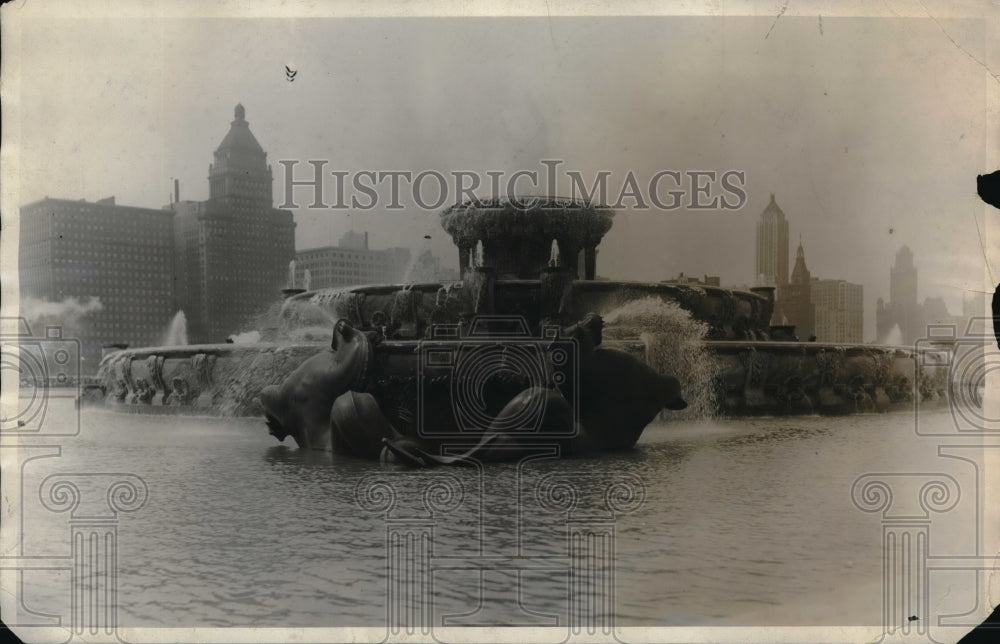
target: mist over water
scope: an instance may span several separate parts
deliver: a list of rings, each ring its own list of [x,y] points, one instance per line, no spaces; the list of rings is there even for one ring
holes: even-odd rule
[[[71,297],[58,301],[53,301],[26,296],[21,298],[20,305],[20,315],[30,323],[43,318],[60,318],[68,321],[89,313],[103,310],[103,305],[98,297],[87,297],[81,298]]]
[[[267,310],[256,316],[230,337],[234,344],[250,344],[260,342],[276,343],[280,345],[303,343],[328,343],[332,338],[333,326],[339,316],[308,300],[290,299],[272,304]]]
[[[46,326],[57,326],[61,328],[63,337],[80,337],[87,334],[89,314],[100,312],[104,307],[99,297],[70,297],[57,301],[53,301],[26,296],[21,296],[19,315],[26,320],[33,334],[38,335],[44,333]]]

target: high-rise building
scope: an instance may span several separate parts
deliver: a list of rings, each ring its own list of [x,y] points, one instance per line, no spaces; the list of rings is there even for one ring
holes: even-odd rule
[[[81,340],[82,369],[84,373],[94,373],[100,359],[102,345],[117,343],[133,345],[154,345],[162,343],[171,320],[179,307],[174,289],[173,214],[169,211],[116,205],[113,196],[95,203],[47,198],[20,207],[19,281],[23,305],[28,297],[45,301],[44,305],[24,306],[26,311],[37,309],[47,312],[47,322],[69,326],[66,333]]]
[[[890,298],[888,302],[879,300],[876,312],[876,334],[880,342],[887,338],[897,339],[904,344],[910,344],[924,335],[923,309],[918,302],[917,293],[917,272],[912,252],[905,244],[897,251],[894,265],[890,271]],[[893,331],[898,326],[898,332]]]
[[[294,233],[295,225],[291,211],[273,209],[272,172],[263,149],[250,130],[243,106],[238,104],[228,132],[214,154],[214,161],[209,168],[209,198],[206,202],[176,201],[170,206],[176,215],[174,232],[179,273],[178,298],[187,316],[189,336],[192,342],[221,342],[230,334],[237,332],[275,301],[281,288],[286,285],[290,262],[295,258]]]
[[[912,251],[904,244],[897,253],[894,266],[890,269],[890,305],[897,310],[897,318],[904,333],[904,337],[916,336],[918,317],[917,315],[918,303],[917,285],[918,279],[917,269],[914,263]]]
[[[756,239],[756,269],[755,276],[759,286],[771,286],[780,287],[788,283],[789,251],[789,225],[781,208],[776,204],[775,195],[771,192],[769,204],[762,213],[760,220],[757,224]]]
[[[772,320],[795,326],[797,336],[804,340],[814,335],[815,329],[815,311],[811,296],[811,276],[805,264],[803,247],[801,241],[797,248],[796,259],[790,280],[787,284],[778,287],[778,296],[776,300],[776,308]]]
[[[381,250],[370,249],[368,245],[368,234],[349,231],[340,239],[339,245],[299,250],[296,254],[295,275],[296,286],[305,287],[307,270],[309,274],[309,288],[313,289],[370,284],[401,283],[405,279],[411,256],[410,249],[397,247]]]
[[[861,343],[863,339],[863,286],[842,280],[832,279],[814,279],[811,284],[811,297],[815,310],[815,333],[817,340],[822,342]]]
[[[95,370],[103,344],[155,345],[164,342],[169,324],[179,309],[185,311],[190,342],[220,342],[279,299],[294,252],[294,223],[291,212],[272,208],[272,173],[266,155],[249,128],[242,105],[237,105],[230,130],[216,151],[209,172],[210,197],[206,202],[180,201],[177,183],[173,203],[160,210],[116,205],[113,197],[93,203],[48,198],[21,207],[20,280],[22,295],[42,301],[37,310],[74,312],[71,332],[82,340],[85,372]],[[52,323],[60,322],[60,315],[53,315]]]

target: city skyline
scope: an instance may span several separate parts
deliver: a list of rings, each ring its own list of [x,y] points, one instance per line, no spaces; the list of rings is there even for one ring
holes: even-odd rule
[[[539,160],[557,158],[591,178],[603,170],[649,177],[662,170],[745,171],[748,200],[740,211],[621,211],[599,252],[600,274],[621,279],[660,280],[679,273],[719,275],[723,284],[753,284],[753,226],[773,191],[791,220],[790,237],[807,243],[811,271],[865,285],[865,311],[889,290],[887,267],[900,244],[912,247],[921,271],[920,297],[943,296],[952,311],[961,309],[963,294],[988,288],[983,255],[997,253],[973,179],[985,166],[986,137],[980,88],[985,72],[952,44],[935,21],[823,18],[821,39],[816,19],[788,13],[772,28],[772,17],[734,17],[723,21],[697,17],[441,19],[318,20],[316,25],[286,20],[135,20],[127,34],[85,19],[66,26],[68,37],[52,44],[41,25],[26,24],[20,48],[41,70],[21,91],[23,145],[18,204],[49,196],[94,201],[114,193],[120,203],[157,209],[167,204],[176,178],[184,200],[209,198],[203,167],[204,142],[217,136],[219,116],[239,101],[248,107],[275,169],[275,205],[284,203],[280,160],[326,159],[330,170],[491,171],[544,170]],[[457,253],[434,212],[313,210],[296,209],[296,247],[331,245],[347,230],[369,231],[381,246],[431,250],[449,265],[458,265]],[[982,21],[941,20],[948,36],[975,58],[985,57]],[[483,85],[477,79],[498,54],[509,61],[495,82]],[[70,107],[53,98],[102,87],[88,103]],[[422,50],[419,73],[399,53],[410,48]],[[587,51],[593,37],[620,43],[614,50]],[[117,56],[125,42],[137,54],[125,62]],[[640,61],[656,61],[656,76],[649,77]],[[874,320],[865,316],[866,340],[874,337]],[[299,72],[290,83],[284,66]],[[231,68],[259,71],[231,75]]]
[[[314,269],[318,288],[401,281],[422,262],[411,262],[411,249],[369,250],[369,233],[346,232],[335,248],[296,249],[294,237],[295,222],[290,211],[273,208],[272,171],[266,152],[249,127],[244,105],[237,103],[229,129],[213,153],[208,174],[209,198],[203,201],[181,199],[178,180],[166,206],[156,209],[119,204],[114,196],[94,201],[45,198],[20,207],[19,268],[21,302],[28,309],[44,312],[28,322],[63,323],[81,340],[81,360],[87,373],[96,368],[107,346],[152,346],[179,341],[167,338],[181,319],[183,344],[215,343],[257,330],[249,328],[280,299],[279,290],[303,279],[306,269]],[[441,273],[438,259],[424,250],[421,280],[432,281]],[[303,260],[294,274],[296,259]]]
[[[755,284],[775,285],[778,302],[773,324],[795,324],[801,340],[814,339],[819,306],[811,301],[810,290],[817,282],[845,284],[849,287],[864,287],[839,278],[823,279],[812,277],[804,262],[802,240],[800,233],[794,269],[789,277],[789,221],[772,191],[770,199],[757,224]],[[274,204],[272,167],[266,161],[267,155],[248,127],[244,105],[237,103],[231,129],[214,153],[215,161],[209,168],[209,200],[204,202],[180,199],[179,179],[173,179],[174,191],[162,212],[173,211],[184,217],[201,211],[214,200],[225,198],[248,208],[260,200],[268,208]],[[368,249],[369,232],[358,233],[351,226],[336,244],[300,248],[293,240],[295,260],[300,260],[293,282],[289,276],[288,286],[301,285],[308,265],[324,266],[317,273],[316,288],[406,280],[412,258],[430,258],[437,267],[440,261],[428,248],[394,247],[381,250]],[[918,279],[912,250],[905,244],[897,250],[895,265],[889,269],[889,298],[884,309],[881,295],[868,316],[862,316],[862,328],[866,327],[870,316],[874,321],[875,337],[861,339],[849,331],[851,341],[884,342],[892,338],[886,329],[898,322],[903,327],[901,341],[908,344],[921,336],[916,319],[931,321],[958,320],[969,311],[968,302],[977,298],[963,296],[959,303],[962,315],[953,315],[944,297],[927,297],[917,304]],[[352,248],[372,257],[360,263],[351,261],[355,275],[369,278],[352,281],[336,267]],[[224,308],[228,313],[214,322],[216,336],[227,328],[243,329],[230,323],[253,312],[248,309],[241,313]],[[845,335],[828,315],[823,341]],[[90,204],[84,200],[53,200],[47,197],[25,206],[33,209],[56,201],[66,204]],[[153,213],[157,211],[115,204],[115,196],[96,201],[93,205],[106,205]],[[199,310],[195,297],[186,308],[178,299],[177,312],[187,308],[197,316]],[[100,300],[102,293],[74,293],[69,297]],[[446,269],[449,279],[456,279],[458,271]],[[922,313],[925,308],[938,311],[937,316]],[[201,335],[196,317],[195,336]],[[425,281],[437,278],[429,274],[422,277]],[[664,277],[659,282],[680,279]],[[405,258],[398,253],[405,249]],[[194,279],[194,272],[185,279]],[[832,302],[829,295],[823,299]]]

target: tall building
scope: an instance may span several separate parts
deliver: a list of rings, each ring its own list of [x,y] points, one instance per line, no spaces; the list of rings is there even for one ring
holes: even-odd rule
[[[822,342],[861,343],[863,339],[863,286],[842,280],[814,278],[811,283],[811,297],[815,311],[815,333],[817,340]]]
[[[917,287],[918,275],[914,262],[912,253],[908,246],[903,245],[896,254],[895,264],[890,271],[890,305],[896,309],[897,321],[899,321],[905,337],[916,337],[919,320]]]
[[[397,247],[383,250],[371,250],[368,245],[368,233],[357,233],[349,230],[341,239],[337,246],[331,246],[301,250],[296,253],[295,276],[296,286],[304,287],[306,280],[305,273],[309,271],[309,287],[313,289],[368,284],[400,283],[404,281],[410,263],[411,253],[409,249]]]
[[[173,214],[169,211],[116,205],[113,196],[95,203],[47,198],[20,207],[19,280],[23,306],[26,298],[44,300],[49,323],[68,325],[67,334],[81,339],[82,372],[94,373],[100,359],[102,345],[123,342],[133,346],[162,344],[171,320],[179,307],[174,289]],[[79,308],[68,304],[73,300],[94,304],[88,312],[81,314]],[[34,307],[24,306],[26,312]]]
[[[789,226],[784,213],[776,203],[774,193],[771,193],[769,204],[762,213],[760,220],[757,224],[756,239],[756,268],[755,275],[759,286],[773,286],[780,287],[788,283],[789,249]]]
[[[876,313],[876,333],[878,340],[884,342],[888,337],[905,344],[910,344],[924,335],[923,309],[918,302],[917,293],[917,270],[915,266],[912,251],[905,244],[897,251],[894,265],[890,271],[890,298],[888,302],[878,301]],[[898,325],[898,332],[893,331]]]
[[[796,259],[790,281],[783,286],[779,286],[775,312],[772,319],[783,323],[796,326],[796,334],[799,338],[804,340],[809,338],[815,334],[815,311],[811,296],[811,276],[806,266],[803,247],[801,241],[797,248]]]
[[[272,208],[272,173],[266,155],[249,128],[242,105],[236,105],[235,117],[209,168],[210,197],[206,202],[180,201],[176,183],[173,203],[159,210],[116,205],[113,197],[93,203],[46,198],[21,207],[20,280],[22,295],[43,301],[35,308],[49,312],[74,312],[70,331],[82,340],[85,372],[95,371],[103,344],[155,345],[163,342],[176,311],[183,310],[188,321],[188,337],[191,342],[220,342],[279,299],[294,252],[294,223],[291,212]],[[55,313],[52,324],[70,319]],[[101,305],[80,307],[80,300]],[[76,314],[86,307],[86,315]]]
[[[273,209],[271,166],[267,164],[266,154],[250,130],[243,106],[238,104],[228,132],[214,154],[214,161],[209,168],[209,198],[206,202],[176,201],[170,207],[176,215],[174,231],[177,264],[179,271],[178,298],[187,317],[189,338],[193,342],[221,342],[229,335],[239,331],[275,301],[281,288],[286,285],[290,262],[295,258],[294,233],[295,225],[291,211]]]

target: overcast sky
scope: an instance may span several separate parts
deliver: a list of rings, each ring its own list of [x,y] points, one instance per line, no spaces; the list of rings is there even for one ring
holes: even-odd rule
[[[630,170],[644,182],[660,170],[744,170],[748,203],[739,211],[620,211],[599,252],[598,273],[611,278],[660,280],[679,273],[721,275],[724,284],[750,284],[754,278],[754,226],[773,191],[790,221],[793,257],[800,234],[812,276],[845,279],[865,285],[865,340],[873,339],[875,298],[888,296],[888,271],[901,244],[911,246],[919,269],[920,297],[945,296],[953,312],[960,312],[962,289],[985,289],[981,236],[992,217],[975,195],[975,176],[989,170],[986,101],[998,82],[981,63],[999,62],[986,45],[998,32],[981,19],[787,17],[682,17],[419,19],[100,20],[26,21],[22,35],[20,204],[47,197],[93,200],[115,194],[118,204],[162,207],[178,177],[183,199],[207,199],[207,169],[239,102],[275,170],[275,205],[284,197],[282,159],[326,159],[328,170],[543,171],[540,159],[559,159],[588,178],[605,169],[620,179]],[[457,255],[432,212],[410,207],[403,212],[302,209],[296,211],[298,248],[335,243],[345,230],[369,230],[373,247],[427,247],[457,265]],[[1000,239],[983,242],[996,257]],[[293,83],[286,79],[285,65],[298,71]]]

